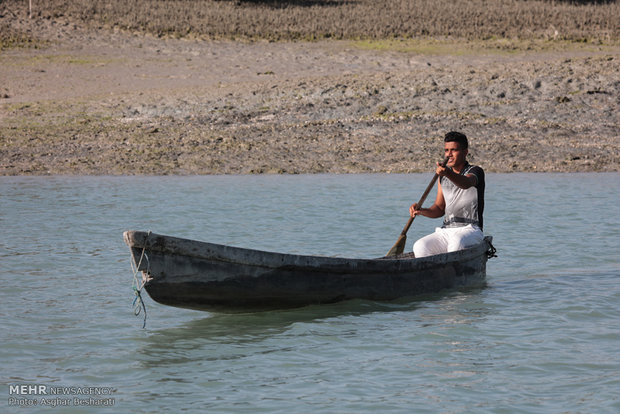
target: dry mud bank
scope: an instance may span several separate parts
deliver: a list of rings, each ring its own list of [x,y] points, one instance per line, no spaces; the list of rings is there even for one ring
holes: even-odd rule
[[[349,42],[287,43],[173,40],[119,33],[86,31],[70,24],[39,29],[50,41],[44,48],[12,48],[0,53],[0,175],[38,174],[165,174],[427,172],[441,156],[441,137],[447,130],[462,130],[471,138],[471,159],[489,171],[620,171],[620,48],[614,47],[506,54],[476,52],[451,55],[436,55],[362,49]]]

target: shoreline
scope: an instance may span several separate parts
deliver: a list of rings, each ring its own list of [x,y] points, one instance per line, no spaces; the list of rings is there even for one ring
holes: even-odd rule
[[[227,177],[271,177],[322,176],[362,176],[366,175],[370,176],[375,175],[426,175],[432,179],[433,169],[428,171],[409,173],[393,173],[377,172],[355,173],[303,173],[293,174],[289,173],[237,174],[187,174],[149,175],[139,174],[129,175],[130,174],[118,175],[86,174],[63,174],[35,175],[31,174],[9,175],[0,175],[0,181],[7,179],[86,179],[95,178],[99,179],[134,178],[197,178],[218,177],[222,178]],[[489,172],[485,170],[485,175],[542,175],[616,175],[620,174],[620,171],[592,171],[564,172],[560,171],[554,172]]]

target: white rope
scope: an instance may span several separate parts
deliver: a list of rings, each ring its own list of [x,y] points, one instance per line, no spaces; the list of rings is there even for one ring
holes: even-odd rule
[[[141,296],[141,292],[148,280],[147,275],[150,274],[150,263],[148,256],[145,252],[148,238],[151,232],[149,231],[144,241],[144,245],[137,265],[132,251],[130,264],[131,263],[133,275],[133,288],[135,296],[133,303],[134,315],[138,316],[143,309],[144,315],[143,328],[145,328],[147,316],[146,306]],[[144,258],[146,258],[147,264],[146,275],[144,273],[140,279],[138,276],[140,267]]]

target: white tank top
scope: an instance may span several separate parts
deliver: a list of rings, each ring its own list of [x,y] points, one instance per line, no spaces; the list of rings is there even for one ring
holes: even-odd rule
[[[467,189],[462,189],[458,187],[446,177],[441,177],[440,181],[444,198],[446,203],[443,227],[459,227],[471,224],[483,229],[483,223],[484,197],[485,181],[484,172],[481,167],[471,165],[467,162],[459,175],[473,174],[476,178],[477,184]]]

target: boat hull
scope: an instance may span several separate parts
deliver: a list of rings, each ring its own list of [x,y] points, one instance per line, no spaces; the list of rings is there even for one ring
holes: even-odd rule
[[[199,310],[240,312],[247,311],[297,307],[313,304],[331,303],[351,299],[382,301],[457,288],[483,286],[485,282],[487,253],[491,246],[491,238],[487,237],[481,244],[470,249],[419,259],[404,256],[400,258],[356,259],[316,256],[292,255],[239,248],[137,231],[126,231],[123,236],[142,275],[145,289],[153,300],[166,305]]]

